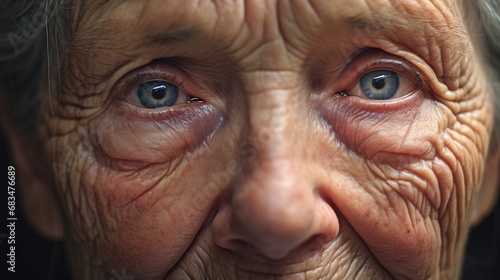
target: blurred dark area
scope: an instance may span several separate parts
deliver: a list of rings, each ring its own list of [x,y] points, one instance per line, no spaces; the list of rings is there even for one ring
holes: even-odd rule
[[[3,176],[0,198],[2,209],[0,212],[0,220],[2,225],[0,228],[0,256],[1,263],[0,280],[43,280],[47,279],[54,280],[61,280],[70,279],[66,259],[66,254],[63,242],[47,240],[36,233],[32,227],[27,222],[23,215],[18,187],[16,185],[16,199],[15,212],[17,220],[15,224],[15,274],[7,270],[9,266],[7,257],[11,244],[8,244],[8,237],[9,233],[7,217],[8,212],[7,205],[7,168],[11,165],[16,167],[9,155],[4,137],[0,132],[0,164]]]
[[[496,280],[500,279],[500,203],[497,202],[497,204],[493,212],[480,224],[470,232],[466,253],[463,270],[462,280]]]
[[[10,246],[7,242],[9,232],[6,226],[7,222],[7,166],[15,165],[9,156],[4,138],[0,130],[0,162],[2,173],[6,177],[1,181],[5,184],[0,195],[1,205],[5,206],[0,215],[3,225],[0,230],[0,251],[2,263],[2,272],[0,272],[0,279],[8,280],[12,279],[29,280],[33,279],[40,280],[59,280],[70,279],[66,258],[64,242],[47,240],[36,233],[23,216],[21,202],[18,198],[18,194],[16,190],[16,215],[17,219],[15,232],[16,236],[16,248],[15,273],[8,272],[7,254]],[[500,280],[500,203],[497,203],[495,210],[478,226],[471,231],[464,263],[462,280]]]

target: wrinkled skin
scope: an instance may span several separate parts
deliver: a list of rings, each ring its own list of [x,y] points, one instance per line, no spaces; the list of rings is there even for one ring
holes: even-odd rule
[[[482,178],[493,121],[491,95],[480,58],[462,22],[458,2],[441,0],[401,1],[363,0],[181,1],[153,0],[149,1],[87,1],[65,11],[71,24],[67,56],[63,58],[60,85],[42,107],[41,131],[53,168],[59,199],[64,210],[65,234],[76,279],[109,279],[121,274],[145,279],[453,279],[459,275],[471,212]],[[137,85],[150,80],[163,80],[177,85],[183,94],[172,107],[145,109],[136,99]],[[371,100],[360,93],[359,77],[373,70],[389,70],[399,74],[400,85],[396,96],[389,100]],[[188,95],[203,101],[186,103]]]

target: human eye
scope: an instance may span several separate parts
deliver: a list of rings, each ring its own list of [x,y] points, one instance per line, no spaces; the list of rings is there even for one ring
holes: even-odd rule
[[[345,92],[344,94],[350,96],[355,96],[370,100],[377,101],[391,100],[405,96],[414,92],[418,87],[416,83],[403,74],[390,70],[373,70],[361,75],[356,84],[353,88]]]
[[[407,78],[393,71],[383,70],[376,70],[364,74],[359,80],[356,90],[359,88],[359,92],[365,97],[374,100],[385,100],[399,97],[413,90],[414,86],[413,82]]]
[[[143,108],[153,109],[165,107],[170,107],[177,104],[187,103],[189,100],[189,96],[181,91],[180,91],[179,87],[172,83],[160,80],[154,80],[141,83],[137,86],[133,88],[130,94],[129,99],[135,105],[145,107]]]
[[[194,149],[203,143],[217,129],[224,119],[224,115],[218,106],[219,96],[213,89],[213,80],[200,78],[199,73],[178,61],[163,59],[145,64],[125,72],[125,69],[116,74],[116,82],[110,85],[109,100],[106,107],[96,121],[96,133],[103,152],[111,158],[119,161],[136,162],[163,163],[174,159],[184,151]]]
[[[117,87],[116,93],[133,111],[141,114],[151,112],[160,112],[172,109],[175,107],[194,102],[205,102],[202,98],[198,97],[201,91],[187,74],[173,66],[156,64],[158,65],[148,66],[133,72],[126,76],[120,86]]]
[[[348,79],[351,81],[346,85],[348,89],[341,92],[342,96],[350,96],[362,98],[368,101],[376,102],[387,101],[404,97],[418,91],[420,83],[418,79],[418,75],[404,62],[398,61],[393,58],[382,57],[376,57],[373,61],[373,55],[370,57],[366,57],[359,62],[356,62],[352,69],[349,70],[350,73]]]

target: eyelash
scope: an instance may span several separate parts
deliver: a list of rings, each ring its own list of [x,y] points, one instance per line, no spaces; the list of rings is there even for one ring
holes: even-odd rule
[[[184,80],[173,74],[160,71],[143,71],[145,72],[140,72],[125,80],[124,84],[122,88],[125,89],[130,90],[145,82],[156,80],[159,80],[171,83],[182,89],[182,85],[184,82]]]

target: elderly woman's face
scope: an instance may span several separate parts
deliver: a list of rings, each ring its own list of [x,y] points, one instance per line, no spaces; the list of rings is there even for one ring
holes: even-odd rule
[[[184,1],[150,0],[87,2],[64,11],[68,17],[68,55],[61,71],[60,90],[44,103],[42,126],[65,214],[66,232],[74,274],[84,279],[109,278],[117,274],[143,279],[179,278],[212,279],[313,279],[456,278],[459,272],[471,211],[481,181],[493,119],[489,90],[478,52],[473,49],[455,1],[384,1],[366,0]]]

